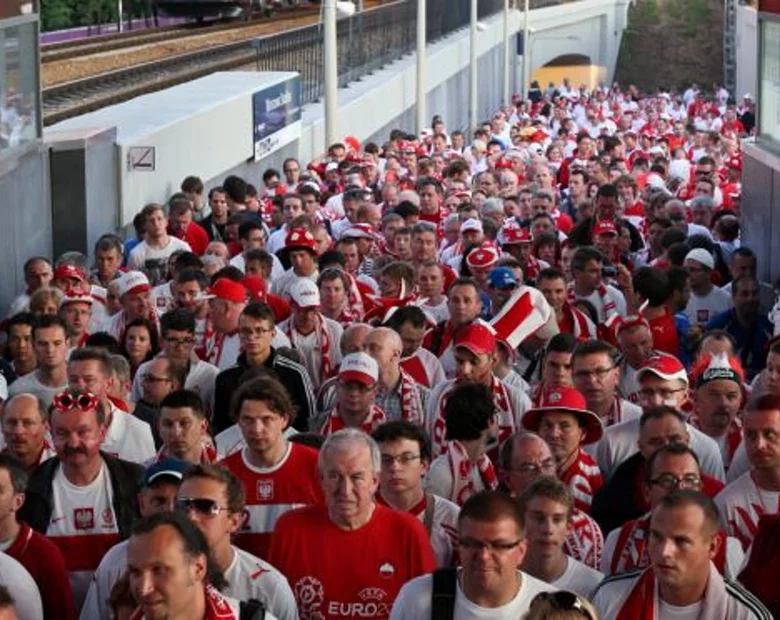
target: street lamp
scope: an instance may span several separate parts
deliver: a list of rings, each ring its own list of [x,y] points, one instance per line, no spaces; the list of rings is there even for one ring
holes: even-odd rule
[[[426,122],[426,16],[427,0],[418,0],[417,9],[417,16],[416,51],[417,56],[416,89],[416,128],[417,136],[421,134]]]
[[[477,51],[476,47],[477,31],[477,20],[478,16],[477,5],[477,0],[471,0],[470,15],[470,63],[469,67],[470,83],[469,106],[469,132],[473,131],[477,124],[477,95],[478,91],[477,86]]]
[[[324,97],[325,119],[325,137],[326,147],[336,142],[338,133],[337,113],[338,109],[338,67],[337,44],[337,19],[352,16],[355,12],[354,2],[334,0],[323,0],[324,47]]]

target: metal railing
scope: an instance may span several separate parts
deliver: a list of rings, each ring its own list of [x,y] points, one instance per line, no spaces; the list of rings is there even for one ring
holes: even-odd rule
[[[355,15],[338,23],[338,50],[339,86],[343,87],[414,51],[416,43],[416,0],[400,0]],[[258,69],[268,71],[297,71],[301,75],[303,104],[319,100],[323,93],[322,25],[316,24],[276,35],[260,38],[255,41]],[[469,25],[470,17],[470,0],[427,0],[427,40],[429,44]],[[482,20],[503,10],[503,0],[479,0],[478,15]],[[561,4],[567,0],[530,0],[531,9]]]

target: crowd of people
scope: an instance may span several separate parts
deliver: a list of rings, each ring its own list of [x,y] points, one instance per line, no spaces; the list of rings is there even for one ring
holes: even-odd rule
[[[390,618],[412,619],[764,620],[780,613],[780,342],[774,339],[779,312],[761,304],[755,251],[740,244],[741,146],[756,124],[751,96],[734,103],[722,87],[641,93],[633,87],[576,88],[566,82],[544,89],[537,85],[470,132],[450,131],[438,115],[420,136],[394,129],[382,145],[348,137],[311,163],[289,158],[257,180],[229,176],[207,191],[195,175],[182,180],[180,192],[139,210],[131,239],[108,232],[97,240],[91,257],[72,251],[55,258],[31,257],[24,266],[25,288],[7,312],[0,370],[0,616],[32,620],[153,620]]]

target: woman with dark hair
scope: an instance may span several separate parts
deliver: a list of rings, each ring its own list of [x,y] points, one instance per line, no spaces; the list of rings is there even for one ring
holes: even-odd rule
[[[134,378],[138,367],[145,362],[154,358],[160,352],[159,337],[156,325],[148,319],[138,318],[128,324],[123,336],[121,344],[121,354],[130,361],[131,377]]]

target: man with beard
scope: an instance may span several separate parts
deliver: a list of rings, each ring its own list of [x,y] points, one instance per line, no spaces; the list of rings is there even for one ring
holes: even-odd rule
[[[766,360],[765,356],[768,341],[772,338],[774,327],[765,314],[759,312],[759,283],[755,276],[741,276],[732,283],[732,294],[733,308],[725,311],[711,319],[707,326],[707,330],[716,329],[723,329],[732,336],[736,344],[736,353],[740,360],[749,381],[764,368]]]

